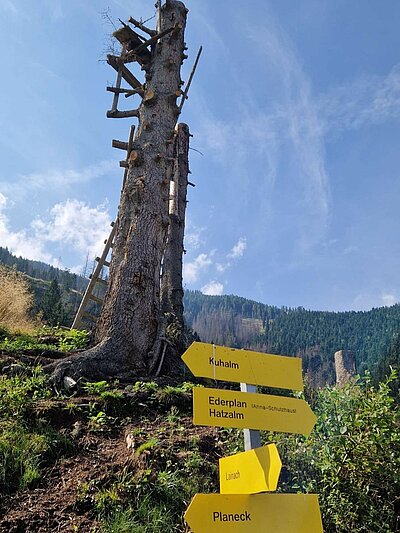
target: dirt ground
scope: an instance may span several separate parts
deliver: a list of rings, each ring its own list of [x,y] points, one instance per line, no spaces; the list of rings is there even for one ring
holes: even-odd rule
[[[125,462],[129,460],[129,454],[125,444],[121,438],[114,439],[92,438],[91,444],[83,449],[77,456],[59,460],[56,464],[47,470],[40,487],[7,497],[2,501],[0,509],[0,533],[15,533],[36,532],[40,533],[73,531],[86,532],[92,531],[98,524],[88,509],[77,500],[79,487],[83,484],[107,475],[110,469],[122,467]]]
[[[44,474],[38,486],[10,495],[0,497],[0,533],[51,533],[60,532],[97,533],[101,531],[96,515],[93,502],[93,494],[86,487],[101,486],[115,474],[120,473],[126,467],[133,473],[142,466],[134,450],[153,435],[163,435],[163,439],[159,447],[173,454],[179,460],[181,454],[184,461],[184,449],[189,435],[198,439],[202,453],[213,456],[216,463],[218,458],[215,452],[218,435],[216,428],[206,428],[193,426],[191,416],[180,417],[179,423],[183,431],[176,431],[176,423],[157,417],[153,420],[140,419],[132,419],[124,426],[107,434],[93,432],[84,418],[80,419],[75,415],[69,415],[62,401],[55,401],[46,412],[46,418],[51,421],[51,425],[74,442],[74,449],[70,456],[61,458],[44,469]],[[137,435],[134,439],[133,450],[127,447],[127,436],[131,430]],[[74,403],[87,402],[88,398],[74,398]]]

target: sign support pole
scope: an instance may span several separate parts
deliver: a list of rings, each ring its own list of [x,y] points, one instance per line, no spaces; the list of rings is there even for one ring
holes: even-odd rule
[[[244,438],[244,445],[245,451],[249,451],[249,450],[261,447],[261,436],[259,430],[245,429],[243,430]],[[257,393],[257,386],[244,383],[240,383],[240,388],[241,392]]]

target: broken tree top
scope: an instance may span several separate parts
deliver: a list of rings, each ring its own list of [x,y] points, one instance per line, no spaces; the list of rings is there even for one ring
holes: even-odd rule
[[[157,30],[150,29],[141,22],[129,16],[128,22],[146,35],[144,36],[120,19],[122,26],[113,33],[113,37],[121,44],[121,55],[107,54],[107,63],[114,68],[117,73],[117,78],[115,86],[108,86],[107,91],[114,93],[112,107],[107,113],[107,118],[129,118],[138,117],[138,109],[122,110],[118,109],[119,98],[122,93],[126,98],[138,95],[147,103],[155,97],[154,91],[146,90],[149,81],[154,73],[154,54],[156,43],[163,43],[164,38],[168,39],[169,43],[184,29],[184,19],[178,21],[176,17],[166,18],[163,25],[157,24]],[[203,48],[200,47],[184,90],[180,88],[185,82],[180,81],[179,85],[171,96],[175,98],[181,97],[176,109],[177,117],[181,112],[185,101],[188,97],[188,92]],[[145,81],[140,81],[126,65],[136,61],[146,73]],[[177,6],[179,10],[188,11],[181,2],[167,1],[162,9]],[[182,52],[187,48],[183,42],[183,48],[176,58],[179,65],[188,57]],[[165,57],[164,66],[171,69],[174,63],[171,57]],[[157,2],[159,22],[161,19],[161,2]],[[129,88],[121,87],[122,80],[128,84]]]

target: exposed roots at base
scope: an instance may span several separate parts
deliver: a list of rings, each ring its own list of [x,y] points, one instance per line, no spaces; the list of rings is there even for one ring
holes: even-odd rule
[[[50,375],[50,380],[55,389],[58,390],[65,388],[65,378],[72,378],[75,382],[83,381],[97,381],[109,379],[123,379],[128,377],[132,378],[147,375],[145,365],[139,366],[138,361],[133,360],[126,351],[121,350],[121,347],[113,345],[107,339],[93,347],[81,353],[69,356],[59,361],[44,366],[43,370]]]

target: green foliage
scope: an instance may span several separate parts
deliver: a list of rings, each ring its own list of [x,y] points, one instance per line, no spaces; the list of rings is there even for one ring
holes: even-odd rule
[[[70,443],[66,438],[34,417],[33,408],[37,401],[49,398],[51,393],[47,386],[47,380],[38,367],[33,369],[27,369],[25,374],[11,377],[0,376],[0,492],[10,492],[36,484],[41,477],[41,467],[47,462],[70,449]]]
[[[134,385],[133,387],[133,391],[136,392],[141,392],[152,393],[158,390],[158,384],[152,381],[150,382],[137,381]]]
[[[393,395],[399,395],[400,385],[400,381],[398,373],[400,372],[400,334],[396,336],[396,337],[384,356],[380,361],[375,370],[374,375],[374,380],[375,384],[385,380],[391,373],[394,368],[397,372],[397,379],[390,381],[390,386],[392,390]]]
[[[400,433],[398,412],[391,394],[390,383],[397,378],[394,372],[387,381],[374,388],[368,375],[364,383],[359,382],[341,389],[327,388],[315,394],[313,409],[318,417],[318,422],[309,438],[283,436],[278,439],[278,446],[287,468],[283,473],[280,488],[283,492],[291,491],[314,492],[319,494],[325,533],[359,533],[363,532],[388,533],[398,530],[399,524],[398,510],[400,489]],[[275,434],[271,439],[276,440]]]
[[[0,420],[17,420],[29,414],[32,407],[37,400],[49,397],[51,393],[47,385],[47,378],[41,371],[40,367],[26,368],[26,374],[13,376],[12,377],[0,376]]]
[[[89,394],[95,395],[99,395],[104,392],[108,390],[110,386],[108,382],[106,381],[101,381],[97,382],[86,382],[83,387],[84,390]]]
[[[135,452],[137,456],[138,455],[139,455],[146,451],[150,450],[155,447],[159,444],[159,441],[157,439],[153,438],[150,439],[139,446]]]
[[[38,425],[32,428],[27,427],[23,424],[9,421],[5,422],[1,421],[0,426],[0,492],[8,493],[34,485],[41,479],[42,468],[49,460],[57,458],[60,454],[69,452],[71,448],[69,441],[64,437],[50,428]]]
[[[87,347],[90,333],[85,330],[70,329],[58,328],[57,327],[52,330],[55,335],[59,340],[58,345],[58,350],[65,352],[69,352],[83,349]]]
[[[41,302],[39,309],[42,315],[43,320],[50,326],[65,325],[69,323],[70,318],[66,309],[62,302],[61,295],[61,291],[57,280],[53,279]]]
[[[119,510],[115,511],[106,519],[101,531],[104,533],[138,533],[143,531],[143,526],[139,525],[135,517],[135,512],[131,509],[126,510]]]
[[[173,511],[164,505],[156,502],[149,497],[144,497],[138,504],[135,509],[115,510],[106,520],[101,531],[105,533],[171,533],[183,530],[177,527],[176,518]]]
[[[0,350],[7,352],[14,353],[38,352],[49,350],[56,350],[67,353],[85,348],[88,343],[89,333],[86,331],[72,330],[56,327],[52,328],[48,327],[43,327],[29,334],[16,333],[12,334],[3,329],[4,336],[0,335]]]

